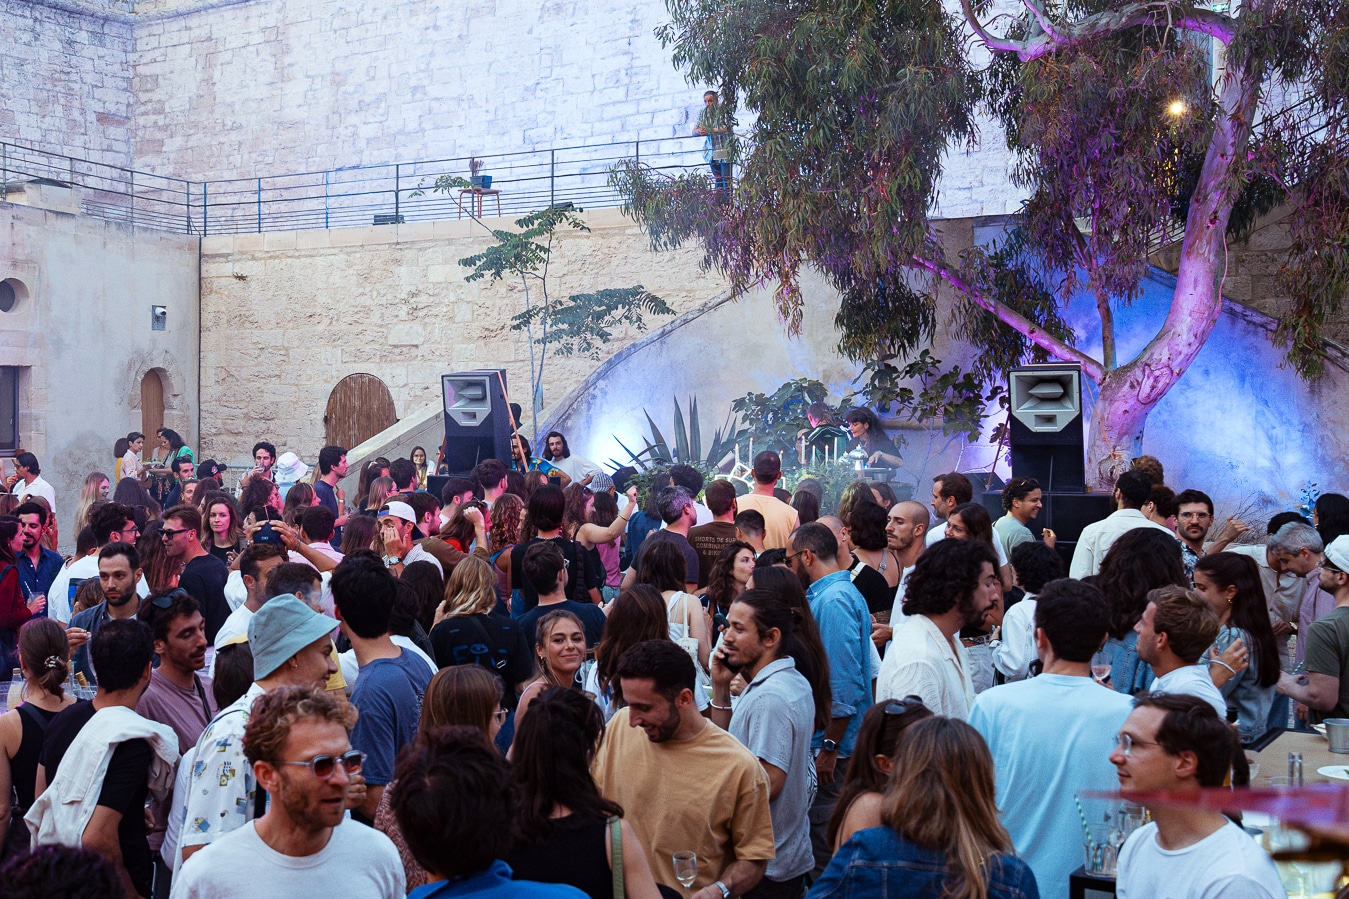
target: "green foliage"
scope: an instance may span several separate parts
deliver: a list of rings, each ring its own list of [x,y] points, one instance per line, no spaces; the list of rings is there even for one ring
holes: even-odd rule
[[[502,280],[507,274],[544,280],[551,251],[551,242],[555,231],[562,226],[587,233],[590,229],[574,211],[555,206],[544,210],[533,212],[515,221],[518,232],[499,229],[490,231],[497,242],[481,253],[458,260],[460,265],[474,270],[465,279],[470,282],[487,277],[493,280]]]
[[[674,310],[664,301],[638,285],[630,288],[604,289],[591,293],[571,295],[564,301],[555,301],[545,306],[534,306],[513,316],[510,329],[520,331],[534,325],[543,326],[558,355],[566,356],[580,354],[595,360],[600,359],[605,346],[613,338],[613,329],[626,325],[645,331],[647,315],[674,315]]]
[[[985,408],[992,403],[1006,404],[1005,390],[1000,383],[985,388],[982,379],[973,372],[964,371],[957,365],[943,371],[942,362],[925,349],[913,360],[900,366],[894,356],[883,357],[867,365],[854,383],[867,378],[861,389],[849,395],[844,401],[863,400],[867,406],[897,414],[903,419],[930,428],[940,419],[942,433],[947,436],[959,436],[969,442],[977,442],[982,435],[986,415]],[[899,445],[907,442],[900,434]],[[916,383],[917,389],[908,384]]]
[[[818,459],[811,464],[793,471],[790,478],[790,486],[783,487],[794,493],[799,482],[806,478],[814,478],[820,481],[823,495],[821,501],[821,514],[832,514],[836,512],[845,489],[858,479],[849,461],[825,463]]]
[[[703,472],[705,476],[720,469],[726,457],[733,452],[737,441],[746,431],[738,429],[735,411],[729,412],[723,425],[714,431],[712,439],[704,452],[701,424],[696,397],[689,397],[687,420],[678,400],[674,398],[673,447],[668,441],[649,413],[644,410],[650,434],[644,440],[644,447],[635,452],[616,438],[614,438],[628,455],[628,461],[610,460],[616,466],[632,464],[641,472],[668,467],[674,464],[689,464]]]
[[[731,410],[749,425],[741,439],[742,459],[747,465],[753,462],[749,452],[749,441],[752,436],[755,453],[770,450],[777,452],[782,458],[784,467],[793,467],[798,463],[797,436],[801,430],[810,428],[805,409],[813,403],[826,401],[828,391],[824,384],[816,379],[796,379],[782,384],[771,394],[751,392],[733,401]]]

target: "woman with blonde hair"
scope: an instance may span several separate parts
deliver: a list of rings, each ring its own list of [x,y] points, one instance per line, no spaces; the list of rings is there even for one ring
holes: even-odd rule
[[[79,533],[89,522],[89,511],[93,503],[100,499],[106,499],[109,493],[110,483],[108,476],[98,471],[94,471],[87,475],[83,483],[73,525],[75,533]]]
[[[443,668],[434,675],[425,692],[418,728],[420,734],[424,734],[446,726],[465,726],[481,730],[486,745],[491,746],[505,719],[505,712],[501,705],[502,693],[501,683],[493,674],[475,665],[457,665]],[[403,838],[389,804],[394,785],[392,781],[384,790],[375,812],[374,826],[394,842],[404,866],[408,892],[427,883],[427,872],[416,862]]]
[[[381,507],[387,502],[389,496],[393,495],[395,487],[392,478],[386,476],[375,479],[370,483],[368,495],[362,513],[371,516],[377,516]]]
[[[866,895],[870,899],[1038,899],[1039,892],[1029,866],[1013,856],[1010,838],[1000,822],[995,800],[993,761],[979,732],[961,720],[934,716],[909,726],[894,757],[894,768],[881,807],[882,826],[859,831],[842,845],[810,892],[810,899]]]
[[[500,676],[506,685],[504,705],[509,710],[515,708],[517,695],[534,677],[534,665],[527,636],[523,634],[517,622],[508,616],[494,613],[498,600],[495,588],[495,575],[487,562],[476,556],[467,556],[454,567],[445,585],[444,600],[437,612],[429,637],[437,665],[441,667],[469,664],[478,665]]]

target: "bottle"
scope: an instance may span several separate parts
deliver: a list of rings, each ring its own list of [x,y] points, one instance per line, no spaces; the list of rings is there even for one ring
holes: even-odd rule
[[[18,707],[22,702],[25,688],[25,682],[21,668],[15,668],[12,672],[12,676],[6,701],[6,708],[11,711]]]

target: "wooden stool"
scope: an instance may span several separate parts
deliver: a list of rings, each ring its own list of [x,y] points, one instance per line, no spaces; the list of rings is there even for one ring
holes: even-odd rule
[[[487,196],[495,196],[498,216],[501,217],[500,189],[494,189],[474,187],[460,190],[457,202],[458,208],[458,218],[462,218],[463,210],[463,198],[465,194],[470,194],[470,214],[480,218],[483,214],[483,198]]]

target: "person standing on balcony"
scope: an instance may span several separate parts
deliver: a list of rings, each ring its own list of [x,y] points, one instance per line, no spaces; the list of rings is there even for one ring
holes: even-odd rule
[[[731,129],[726,108],[719,103],[718,92],[709,90],[704,93],[704,106],[694,130],[695,134],[706,136],[708,140],[704,151],[705,157],[711,168],[719,200],[728,198],[731,175],[730,147],[728,139],[731,133]]]

